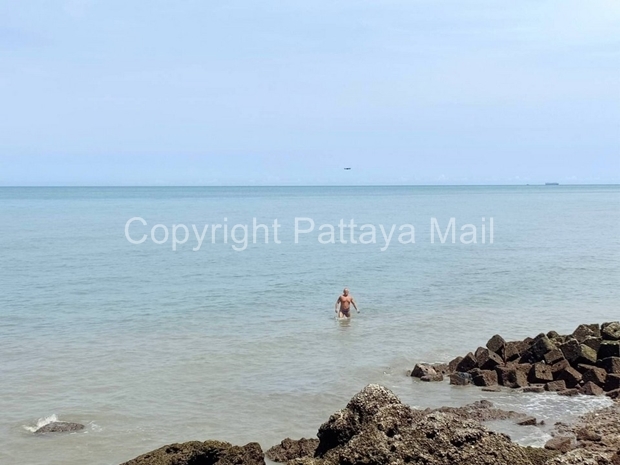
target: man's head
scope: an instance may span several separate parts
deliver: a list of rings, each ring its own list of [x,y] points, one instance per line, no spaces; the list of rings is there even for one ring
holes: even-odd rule
[[[348,288],[344,288],[343,291],[343,295],[346,296],[349,294],[349,290]]]

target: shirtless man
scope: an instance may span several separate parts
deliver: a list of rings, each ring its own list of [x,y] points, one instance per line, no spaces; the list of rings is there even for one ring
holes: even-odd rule
[[[342,295],[337,299],[335,306],[335,311],[338,315],[339,318],[351,318],[350,309],[351,303],[354,307],[358,314],[359,310],[353,297],[349,293],[348,288],[345,288]]]

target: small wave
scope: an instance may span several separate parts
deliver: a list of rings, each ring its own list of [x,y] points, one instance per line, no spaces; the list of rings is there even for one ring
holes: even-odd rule
[[[58,420],[58,418],[56,414],[52,414],[52,415],[47,417],[41,418],[38,419],[35,426],[22,425],[24,429],[31,432],[35,432],[40,428],[48,424],[59,421]]]

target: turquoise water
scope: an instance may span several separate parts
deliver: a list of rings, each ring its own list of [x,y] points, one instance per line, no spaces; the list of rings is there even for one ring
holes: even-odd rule
[[[257,439],[265,448],[287,436],[312,436],[322,422],[368,382],[384,383],[405,400],[417,406],[459,405],[483,397],[478,389],[422,384],[404,375],[418,361],[443,361],[476,348],[497,332],[510,339],[552,330],[569,333],[580,323],[620,319],[620,186],[510,186],[498,187],[100,188],[0,188],[0,412],[0,464],[115,464],[169,442],[213,438],[240,443]],[[205,224],[249,224],[251,234],[252,218],[269,225],[278,218],[280,244],[258,241],[239,253],[219,235],[213,244],[209,228],[199,251],[193,237],[173,251],[171,242],[131,244],[125,236],[125,224],[132,217],[142,217],[148,224],[131,223],[130,234],[137,239],[161,222],[171,231],[174,224],[197,225],[199,232]],[[555,421],[597,406],[605,400],[487,393],[499,404]],[[339,220],[377,226],[377,244],[319,244],[316,229],[322,224],[338,225]],[[87,423],[85,433],[39,438],[26,429],[54,413],[59,419]],[[348,286],[363,312],[348,323],[334,320],[334,303],[343,286]],[[387,250],[378,225],[414,225],[415,244],[397,242],[398,228]],[[431,217],[445,230],[452,216],[457,227],[456,244],[430,242]],[[546,432],[528,427],[509,432],[523,443],[540,444]],[[294,243],[294,218],[312,217],[317,228]],[[466,245],[459,242],[460,227],[466,223],[478,226],[478,243]],[[480,233],[483,218],[487,231],[485,245]],[[493,222],[493,244],[489,243],[490,218]]]

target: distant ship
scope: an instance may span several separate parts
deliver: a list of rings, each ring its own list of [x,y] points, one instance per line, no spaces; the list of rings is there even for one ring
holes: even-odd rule
[[[351,170],[351,168],[349,167],[345,167],[344,170]]]
[[[544,184],[547,186],[556,186],[560,184],[556,182],[555,182],[548,182]]]

